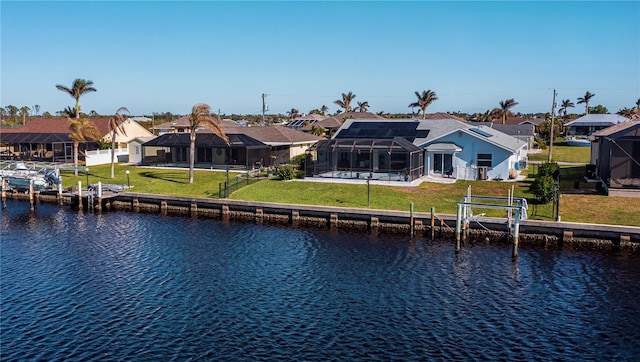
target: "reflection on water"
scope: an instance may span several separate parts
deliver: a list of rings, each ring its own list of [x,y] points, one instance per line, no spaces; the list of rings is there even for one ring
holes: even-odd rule
[[[0,220],[1,304],[1,355],[3,360],[281,360],[413,360],[436,359],[459,360],[634,360],[640,353],[640,266],[636,259],[588,252],[563,252],[521,248],[519,260],[512,262],[509,245],[466,247],[456,256],[452,242],[314,230],[227,223],[212,220],[127,213],[88,214],[72,212],[56,206],[38,204],[34,214],[28,211],[28,204],[10,201]]]

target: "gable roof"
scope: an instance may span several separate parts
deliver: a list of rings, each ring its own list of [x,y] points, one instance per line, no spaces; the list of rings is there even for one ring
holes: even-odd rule
[[[631,121],[627,118],[616,114],[588,114],[565,124],[565,127],[572,126],[609,126],[624,122]]]
[[[437,113],[429,114],[428,113],[425,115],[425,119],[453,119],[459,121],[464,121],[466,120],[462,118],[448,113],[440,112],[435,112]]]
[[[618,133],[622,133],[625,131],[633,129],[635,127],[640,130],[640,121],[630,121],[628,122],[622,122],[607,128],[601,130],[596,132],[591,136],[596,137],[602,137],[613,136]],[[640,136],[640,134],[637,135]]]
[[[533,137],[535,133],[535,125],[528,123],[522,123],[520,124],[491,124],[490,127],[511,136],[524,136]]]
[[[471,136],[496,145],[507,150],[515,151],[523,147],[526,143],[499,131],[486,126],[474,126],[467,123],[451,119],[412,119],[360,120],[348,119],[332,138],[340,138],[344,139],[370,136],[371,138],[388,139],[399,137],[406,138],[417,146],[425,146],[447,135],[460,130]],[[347,131],[356,124],[368,123],[371,125],[358,125],[351,131]],[[365,131],[358,131],[358,129],[365,129]]]
[[[287,145],[314,142],[325,138],[299,131],[282,126],[265,126],[263,127],[243,127],[226,129],[227,135],[236,134],[244,134],[266,144],[273,145]]]

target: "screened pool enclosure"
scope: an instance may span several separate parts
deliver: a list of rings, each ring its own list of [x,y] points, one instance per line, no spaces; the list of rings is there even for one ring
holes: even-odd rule
[[[402,138],[394,139],[333,139],[320,141],[306,152],[305,173],[307,177],[321,177],[355,179],[372,179],[396,181],[412,181],[422,176],[424,164],[422,150],[407,140]]]

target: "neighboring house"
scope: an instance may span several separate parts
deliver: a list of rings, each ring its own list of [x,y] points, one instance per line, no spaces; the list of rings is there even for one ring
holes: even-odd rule
[[[598,131],[612,126],[622,122],[626,122],[630,119],[616,114],[588,114],[565,124],[566,132],[566,143],[570,145],[587,146],[591,145],[588,136],[589,136]]]
[[[220,137],[207,130],[198,130],[196,134],[195,167],[202,168],[223,168],[228,167],[249,169],[258,164],[262,164],[269,159],[270,146],[243,134],[227,134],[229,140],[228,144]],[[164,134],[152,140],[142,144],[142,165],[156,165],[188,167],[190,154],[190,134],[182,132]]]
[[[595,166],[595,177],[603,184],[609,196],[633,196],[640,197],[640,121],[629,121],[620,123],[594,133],[591,137],[591,164]]]
[[[73,162],[73,142],[70,137],[70,121],[66,118],[33,118],[22,127],[7,129],[0,129],[0,148],[7,150],[17,159],[62,162]],[[126,134],[117,134],[116,139],[116,144],[118,148],[127,146],[128,141],[137,137],[148,137],[152,134],[133,120],[127,120],[123,125]],[[111,134],[109,130],[109,118],[103,117],[90,117],[89,120],[95,125],[102,142],[111,142]],[[79,147],[81,160],[85,151],[98,150],[98,142],[80,142]]]
[[[296,130],[299,130],[307,126],[311,127],[311,125],[328,117],[317,114],[307,114],[296,117],[292,119],[283,126]]]
[[[128,162],[131,164],[136,164],[138,165],[142,163],[142,146],[143,144],[152,140],[156,138],[154,135],[150,137],[137,137],[133,139],[128,142],[128,151],[129,157]],[[152,152],[152,149],[148,149],[149,152]],[[160,148],[155,150],[156,152],[161,149]]]
[[[318,141],[324,138],[282,126],[267,126],[263,127],[243,127],[229,128],[225,127],[224,130],[227,135],[234,134],[244,134],[265,144],[270,146],[270,153],[269,162],[265,165],[277,165],[290,162],[291,158],[305,154],[308,148],[312,146]]]
[[[452,119],[425,119],[361,120],[347,119],[331,140],[319,141],[308,161],[307,175],[319,175],[341,171],[349,177],[355,172],[358,178],[367,173],[403,173],[408,175],[408,181],[427,175],[469,180],[482,179],[505,179],[516,176],[520,168],[520,162],[526,159],[526,143],[487,126],[475,126]],[[380,175],[384,179],[388,175]]]

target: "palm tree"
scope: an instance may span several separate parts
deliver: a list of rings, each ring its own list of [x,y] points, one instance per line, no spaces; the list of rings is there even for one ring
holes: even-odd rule
[[[26,106],[24,106],[20,108],[20,113],[22,117],[22,124],[24,125],[26,122],[26,116],[30,115],[29,114],[30,108]]]
[[[293,119],[299,116],[299,110],[292,108],[291,110],[287,112],[288,115],[290,119]]]
[[[79,118],[81,109],[79,103],[79,98],[84,94],[90,92],[96,92],[97,90],[92,86],[93,82],[89,80],[79,79],[75,79],[71,88],[69,88],[63,85],[56,85],[56,88],[67,93],[74,98],[76,102],[75,105],[76,114],[76,118]]]
[[[505,100],[499,102],[500,106],[500,108],[498,108],[494,109],[492,113],[497,113],[495,114],[499,115],[502,120],[502,124],[505,124],[507,116],[510,116],[514,114],[509,110],[520,103],[516,102],[513,98],[510,99]]]
[[[369,105],[367,101],[363,101],[365,102],[357,102],[358,106],[357,110],[360,112],[367,112]]]
[[[408,106],[412,108],[417,107],[421,109],[423,114],[422,118],[425,119],[426,117],[426,110],[429,105],[434,101],[438,99],[436,92],[429,90],[420,93],[416,90],[415,94],[418,99],[417,102],[412,103]]]
[[[193,106],[191,114],[189,115],[190,129],[190,156],[189,179],[189,184],[193,183],[193,178],[195,159],[195,151],[196,131],[199,126],[204,126],[223,139],[228,144],[229,140],[225,133],[222,129],[220,121],[216,114],[210,114],[210,106],[204,103],[200,103]]]
[[[321,105],[323,106],[320,109],[320,110],[322,113],[322,115],[324,115],[328,112],[329,108],[325,105]],[[640,98],[639,101],[640,103]]]
[[[126,120],[122,112],[130,113],[126,107],[120,107],[116,112],[114,116],[109,119],[109,130],[111,137],[111,180],[115,177],[114,173],[115,155],[116,138],[118,134],[127,135],[124,126]]]
[[[560,113],[563,114],[563,124],[564,122],[565,124],[568,111],[568,108],[572,108],[574,107],[574,103],[569,100],[571,99],[567,99],[562,101],[561,106],[559,110]]]
[[[336,100],[334,103],[345,110],[345,112],[347,112],[351,111],[351,106],[350,104],[352,100],[357,96],[350,91],[347,93],[342,93],[342,100]]]
[[[617,114],[627,118],[629,119],[633,119],[636,118],[636,113],[634,109],[632,108],[623,108],[617,112]]]
[[[78,148],[80,142],[93,141],[99,139],[100,135],[98,131],[93,122],[92,122],[87,118],[75,118],[67,117],[70,123],[69,127],[70,131],[70,135],[69,136],[73,143],[74,164],[75,168],[74,174],[77,178],[78,174]]]
[[[593,94],[588,91],[584,94],[586,95],[583,97],[578,98],[578,100],[577,104],[580,104],[585,103],[585,108],[586,114],[589,114],[589,102],[591,98],[595,96],[595,94]]]
[[[636,103],[636,109],[639,110],[640,110],[640,98],[636,101],[635,105]]]

